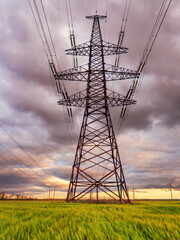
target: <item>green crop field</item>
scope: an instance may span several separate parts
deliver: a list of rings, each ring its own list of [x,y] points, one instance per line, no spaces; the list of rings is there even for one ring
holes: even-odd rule
[[[148,239],[154,239],[161,240],[163,239],[180,240],[180,202],[163,202],[159,201],[145,202],[136,202],[132,204],[126,204],[122,205],[118,204],[99,204],[77,203],[56,202],[44,201],[0,201],[0,240],[22,240],[37,240],[35,239],[51,240],[55,239],[60,240],[104,240],[109,239],[109,240]]]

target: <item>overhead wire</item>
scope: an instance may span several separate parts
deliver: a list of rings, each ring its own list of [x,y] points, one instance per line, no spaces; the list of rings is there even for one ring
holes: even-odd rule
[[[148,40],[141,58],[137,72],[142,72],[144,67],[147,62],[147,60],[151,51],[158,34],[163,22],[170,5],[172,1],[173,0],[163,0],[163,2],[161,6],[160,10],[154,25]]]
[[[71,1],[69,0],[65,0],[65,2],[67,17],[69,30],[69,34],[71,46],[72,48],[76,48],[76,41],[74,28],[73,21],[72,12]],[[73,60],[74,68],[77,69],[78,67],[78,61],[77,54],[75,55],[73,55]]]
[[[14,182],[7,179],[4,179],[1,174],[0,179],[0,185],[3,181],[5,184],[12,184],[12,185],[22,188],[20,187],[24,187],[24,185],[22,184],[18,184]]]
[[[63,91],[62,89],[62,85],[61,87],[60,81],[55,81],[55,83],[54,85],[52,79],[51,74],[53,74],[53,76],[58,73],[57,72],[55,66],[55,65],[52,59],[51,60],[50,62],[48,58],[48,61],[50,66],[49,70],[51,69],[50,73],[50,78],[54,94],[56,95],[56,93],[57,93],[59,97],[59,94]],[[48,21],[47,16],[44,5],[43,4],[42,0],[40,0],[41,5],[44,17],[46,24],[50,39],[53,51],[54,51],[54,56],[56,60],[56,63],[58,67],[59,72],[60,70],[60,65],[58,60],[56,51],[54,42],[52,36],[50,28]],[[66,90],[65,85],[63,81],[62,84],[63,82],[63,87],[66,92]],[[52,53],[51,56],[53,56]],[[55,90],[56,88],[56,92]],[[47,37],[46,38],[47,40]]]
[[[72,9],[71,4],[71,0],[65,0],[66,11],[68,24],[69,30],[69,35],[71,46],[72,48],[76,48],[76,40],[74,28],[73,19]],[[71,107],[68,109],[68,113],[69,119],[68,119],[65,117],[67,124],[69,130],[71,135],[72,141],[73,144],[75,141],[75,133],[73,117],[72,111]],[[73,55],[73,65],[74,69],[78,69],[78,61],[77,54],[75,55]],[[77,83],[76,86],[77,91],[79,91],[79,83]]]
[[[14,188],[20,188],[25,187],[24,184],[25,183],[17,183],[14,181],[8,180],[10,179],[5,179],[6,176],[5,175],[1,175],[0,173],[0,185],[3,181],[5,184],[13,184],[9,186],[12,188],[16,187]]]
[[[150,35],[144,50],[142,57],[140,61],[139,66],[137,71],[140,73],[142,73],[142,75],[144,75],[145,69],[149,55],[151,51],[156,39],[161,27],[168,10],[172,1],[173,0],[163,0],[163,2],[153,28]],[[138,92],[142,83],[143,79],[143,76],[140,79],[138,86],[137,91]]]
[[[11,136],[9,132],[7,132],[7,129],[0,127],[1,131],[7,135],[16,145],[16,147],[20,148],[28,157],[31,157],[31,154],[24,150],[24,148],[18,143],[16,139],[13,139],[15,138]],[[7,152],[15,157],[18,163],[19,160],[21,164],[22,165],[28,168],[22,159],[17,158],[18,157],[14,154],[6,147],[2,144],[0,142],[1,148],[2,146],[4,150],[5,149],[4,153]],[[37,161],[32,161],[35,162],[38,167],[49,177],[51,177],[51,175],[50,175],[41,167]],[[41,179],[45,177],[46,176],[42,175],[37,174],[39,175]],[[8,160],[2,157],[2,152],[0,155],[1,159],[2,158],[7,161],[8,161]],[[2,112],[1,114],[6,120],[8,123],[8,119],[6,117],[2,115]],[[15,165],[16,167],[16,164],[13,164],[13,163],[9,161],[9,162],[11,165]],[[36,171],[33,170],[34,173],[36,174]],[[35,137],[32,133],[31,131],[30,133]],[[22,171],[20,167],[19,169]],[[23,171],[25,174],[27,173]],[[29,174],[27,175],[31,177]],[[33,169],[29,168],[30,169],[32,170]],[[14,127],[13,130],[14,132]],[[18,168],[17,166],[16,168]]]
[[[55,95],[58,94],[58,98],[61,91],[61,87],[60,83],[56,81],[56,84],[54,84],[54,81],[53,83],[51,75],[52,73],[54,77],[55,72],[56,74],[57,72],[53,63],[51,64],[48,54],[47,50],[45,46],[46,42],[43,39],[42,34],[40,30],[40,28],[38,24],[38,22],[36,18],[34,9],[33,8],[30,0],[28,0],[29,4],[33,17],[36,26],[42,43],[45,53],[46,57],[47,57],[49,66],[50,66],[49,70],[50,74],[50,79],[53,91]],[[60,70],[60,68],[59,63],[58,61],[58,66]],[[47,39],[46,36],[45,38]],[[50,70],[51,68],[51,72]]]
[[[69,11],[68,7],[67,0],[65,0],[66,11],[67,15],[68,24],[69,30],[69,34],[71,34],[71,28],[69,16]]]
[[[47,36],[45,32],[45,31],[41,18],[38,8],[38,7],[35,0],[33,0],[35,9],[36,11],[40,26],[41,26],[41,28],[44,38],[45,42],[44,40],[43,42],[47,48],[48,52],[48,59],[52,61],[53,61],[52,56],[52,55],[49,43],[48,42]]]
[[[73,24],[72,12],[71,7],[71,0],[69,0],[69,11],[70,9],[69,13],[70,11],[70,15],[72,30],[73,28],[74,29]],[[73,31],[74,31],[74,30],[73,30]]]
[[[172,1],[173,0],[163,0],[163,2],[162,4],[156,20],[150,35],[144,50],[137,70],[141,75],[140,76],[140,81],[139,81],[136,89],[135,90],[137,89],[136,93],[137,92],[138,94],[141,85],[142,83],[146,68],[147,61],[150,53],[157,37],[163,22],[169,8]]]
[[[44,178],[44,176],[39,174],[22,160],[18,157],[10,150],[1,143],[0,142],[0,146],[4,149],[10,154],[14,157],[17,162],[18,163],[24,167],[25,167],[31,170],[31,174],[33,172],[37,177],[38,175],[38,178],[33,176],[27,172],[23,170],[25,168],[18,167],[16,163],[14,162],[13,162],[6,157],[2,156],[2,155],[1,153],[0,158],[4,160],[4,162],[8,162],[9,163],[13,166],[15,166],[15,168],[19,170],[26,175],[30,177],[28,178],[35,180],[35,183],[37,183],[37,182],[43,185],[45,185],[45,183],[39,180],[45,179]]]
[[[28,0],[32,14],[34,19],[35,23],[36,26],[41,40],[45,53],[48,59],[48,54],[44,44],[43,39],[39,26],[36,18],[34,12],[32,5],[30,1],[31,0]]]
[[[55,57],[59,70],[60,70],[60,67],[56,52],[55,47],[52,36],[49,24],[47,18],[44,6],[42,0],[38,0],[40,1],[40,3],[44,17],[44,22],[45,20],[46,28],[49,36],[50,42],[49,44],[49,42],[48,39],[41,15],[40,11],[36,2],[36,0],[32,0],[33,3],[33,7],[32,5],[31,0],[28,0],[32,13],[34,19],[40,36],[41,41],[44,46],[45,51],[48,61],[48,63],[56,81],[57,91],[60,95],[61,96],[66,99],[67,94],[63,94],[66,93],[67,93],[66,87],[65,86],[64,81],[62,81],[63,87],[62,87],[60,82],[57,77],[58,73],[55,66],[54,60],[53,58]],[[50,44],[51,43],[51,46],[50,48]]]
[[[44,50],[47,58],[48,59],[48,63],[53,74],[53,75],[58,73],[57,72],[53,61],[53,56],[51,52],[47,37],[45,31],[38,8],[38,7],[35,0],[32,0],[33,4],[32,6],[31,0],[28,0],[33,17],[39,34]],[[50,34],[50,38],[52,37],[51,32]],[[59,84],[56,84],[58,87],[59,90]],[[43,15],[47,16],[45,14]],[[58,89],[57,92],[59,92]],[[42,3],[41,5],[43,6]],[[43,11],[45,12],[45,10]],[[50,32],[50,30],[48,31]],[[58,65],[59,67],[59,64]],[[54,84],[53,85],[54,87]],[[61,89],[61,86],[60,87]]]
[[[46,54],[50,68],[55,80],[55,84],[53,84],[53,92],[55,87],[56,89],[59,97],[66,101],[67,103],[69,100],[69,96],[65,85],[63,80],[60,81],[58,78],[58,73],[53,58],[55,57],[59,70],[60,72],[60,67],[55,48],[51,32],[46,13],[42,0],[39,0],[42,11],[44,17],[43,18],[44,20],[45,21],[43,22],[41,14],[39,9],[36,3],[36,0],[32,0],[34,8],[33,8],[31,3],[30,0],[28,0],[30,4],[32,13],[33,13],[33,17],[36,23],[36,26],[38,26],[38,32],[40,33],[40,37],[45,49],[47,54]],[[72,113],[71,104],[67,104],[67,113],[70,120],[68,120],[72,122]],[[73,44],[75,44],[75,40],[73,36],[70,37],[73,38]],[[46,27],[47,31],[47,33],[46,33],[45,27],[43,26],[44,22]],[[49,43],[47,34],[48,33],[50,41],[50,43]],[[73,27],[73,24],[71,24],[71,27]],[[70,14],[72,15],[72,14],[72,10]],[[72,16],[70,17],[72,20]],[[51,84],[53,83],[51,80]],[[51,48],[50,45],[51,42]],[[69,3],[70,5],[70,0]]]
[[[1,155],[0,158],[4,160],[5,162],[9,162],[11,165],[15,166],[15,168],[19,170],[25,174],[26,175],[30,177],[28,178],[35,180],[36,183],[44,184],[43,182],[39,181],[39,178],[37,178],[31,175],[25,171],[21,168],[17,166],[7,158],[6,158]],[[17,162],[21,163],[21,165],[26,166],[20,159],[18,159],[16,155],[11,152],[11,151],[7,149],[7,150],[10,154],[16,158]],[[4,146],[5,145],[0,144],[1,146],[2,147],[6,149]],[[31,168],[27,167],[28,168],[32,170]],[[42,175],[40,178],[42,179]]]
[[[123,14],[122,19],[120,30],[118,38],[118,43],[116,44],[120,47],[124,46],[123,45],[126,32],[127,25],[129,13],[130,11],[131,0],[126,0],[125,2]],[[117,127],[115,134],[118,135],[120,129],[122,124],[121,117],[122,119],[122,113],[124,116],[126,112],[126,108],[124,107],[123,107],[119,116]],[[120,62],[121,58],[121,54],[117,54],[115,58],[115,64],[114,62],[115,69],[118,69]],[[112,87],[112,91],[114,88],[114,82],[113,80]]]
[[[44,178],[43,176],[38,173],[22,160],[18,157],[10,150],[1,143],[0,142],[1,147],[2,147],[10,154],[22,165],[30,169],[31,170],[41,178],[43,177]],[[2,157],[1,155],[0,157]]]
[[[47,177],[51,177],[47,171],[43,168],[40,165],[32,156],[30,153],[25,150],[13,136],[9,133],[5,127],[0,126],[1,131],[7,135],[16,145],[19,149],[25,153],[28,157],[29,158],[32,160],[31,163],[33,162],[37,166],[38,166],[39,170],[40,168],[41,170]],[[1,143],[0,144],[2,148],[3,146],[3,150],[4,149],[10,154],[14,157],[15,157],[18,162],[22,165],[30,169],[37,175],[41,178],[39,179],[45,178],[45,176],[40,174],[35,170],[29,167],[29,165],[27,165],[24,161],[19,158],[10,150]],[[0,157],[2,158],[2,153]]]
[[[75,142],[75,137],[74,128],[73,115],[74,114],[70,113],[72,115],[72,119],[70,122],[70,119],[68,115],[67,114],[67,109],[65,109],[64,105],[63,108],[63,113],[66,125],[66,127],[70,133],[71,137],[72,144],[76,143]],[[51,84],[53,80],[52,77],[52,73],[49,68],[49,73],[51,82]],[[54,87],[52,83],[52,87],[55,95],[58,96],[56,93],[58,92],[54,89]],[[61,110],[60,107],[59,109]],[[73,128],[72,126],[73,124]],[[69,115],[69,112],[68,113]]]
[[[125,0],[124,10],[123,12],[121,25],[119,34],[117,44],[120,47],[122,47],[124,42],[126,31],[127,24],[128,20],[129,12],[130,8],[131,0]],[[119,69],[118,68],[120,64],[121,56],[121,54],[117,54],[115,58],[115,62],[114,65],[115,69]],[[113,81],[112,80],[112,85],[111,89],[113,92],[114,88],[115,82]]]
[[[106,2],[106,6],[105,17],[106,15],[105,21],[104,34],[104,38],[106,35],[107,24],[108,10],[108,4],[109,6],[108,2],[109,4],[108,0]]]
[[[124,9],[123,14],[122,20],[121,27],[119,34],[118,41],[118,46],[121,47],[122,47],[122,45],[124,40],[126,29],[128,18],[130,8],[131,0],[126,0]],[[120,59],[121,55],[119,53],[117,56],[116,54],[115,63],[115,67],[119,67]]]
[[[62,79],[63,89],[62,88],[59,80],[58,79],[57,73],[55,69],[55,67],[53,63],[51,63],[50,66],[55,79],[59,81],[56,81],[56,88],[58,93],[61,94],[63,99],[65,100],[69,100],[69,97],[63,80]],[[66,5],[66,9],[68,17],[68,22],[70,37],[71,42],[73,45],[74,48],[75,46],[75,39],[73,26],[72,13],[70,0],[69,0],[70,16],[69,18],[69,15],[67,3],[65,0]],[[70,128],[72,128],[73,122],[73,116],[71,106],[71,104],[68,104],[66,110],[67,108],[68,120],[68,124],[70,121]],[[56,57],[58,63],[57,56],[55,48],[49,26],[47,18],[45,11],[45,9],[42,3],[42,0],[41,0],[41,4],[43,8],[44,15],[46,20],[46,24],[48,25],[48,29],[51,40],[52,44],[53,42],[53,47]],[[78,65],[77,60],[77,56],[76,59],[74,61],[74,67],[77,67]],[[59,66],[59,71],[60,71],[60,67]],[[65,111],[64,114],[66,116]],[[66,117],[64,118],[67,119]],[[59,65],[59,63],[57,64]]]
[[[4,127],[0,126],[0,129],[14,142],[18,148],[22,150],[32,161],[33,162],[45,173],[48,177],[50,176],[45,169],[43,169],[40,165],[32,156],[32,155],[23,148],[11,134],[9,134],[9,133]]]
[[[27,128],[25,128],[21,123],[21,130],[25,130],[23,131],[28,132],[32,137],[33,135],[34,140],[33,141],[35,140],[38,144],[42,144],[41,145],[44,149],[42,142],[38,139],[36,134],[35,134]],[[10,132],[12,136],[12,132],[13,130],[13,135],[16,135],[14,134],[18,135],[19,133],[16,127],[14,125],[13,128],[10,124],[9,126],[5,128],[4,126],[3,129],[4,127],[9,133],[10,135]],[[0,113],[0,114],[2,117],[6,122],[7,123],[9,123],[9,120],[7,115]],[[2,120],[1,118],[0,120]]]
[[[134,96],[135,92],[138,92],[142,83],[146,68],[147,61],[150,53],[154,44],[161,27],[166,15],[172,1],[173,0],[163,0],[162,4],[160,8],[159,12],[154,25],[151,32],[142,55],[137,71],[140,75],[140,77],[133,80],[132,84],[130,86],[126,95],[126,98],[130,100],[132,100]],[[120,128],[122,124],[127,118],[130,108],[130,106],[126,107],[126,106],[122,108],[119,120],[118,130],[117,133],[119,133]]]
[[[19,184],[13,181],[8,180],[10,179],[5,179],[3,178],[7,176],[3,175],[2,176],[0,172],[0,184],[3,180],[3,182],[12,184],[16,186],[21,186],[19,187],[25,186],[23,184]],[[0,158],[4,160],[5,163],[6,161],[7,160],[2,158],[2,154],[1,152]]]
[[[42,0],[40,0],[43,12],[47,27],[51,42],[54,53],[54,54],[56,61],[56,62],[58,66],[59,71],[60,71],[60,67],[59,62],[58,60],[56,51],[54,42],[52,36],[50,28],[47,17],[44,6]]]

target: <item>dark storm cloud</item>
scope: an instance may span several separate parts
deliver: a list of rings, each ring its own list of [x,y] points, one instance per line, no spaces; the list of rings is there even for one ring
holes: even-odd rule
[[[53,169],[50,170],[51,173],[55,176],[59,178],[66,179],[64,180],[68,180],[70,179],[71,171],[72,168],[69,166],[70,167],[66,166],[68,167],[57,167]]]
[[[10,166],[7,168],[1,169],[0,174],[0,188],[5,190],[6,193],[11,190],[15,189],[19,192],[25,191],[29,191],[33,192],[34,191],[43,192],[48,189],[47,188],[51,187],[55,187],[59,189],[67,187],[64,182],[61,182],[60,178],[59,180],[55,182],[51,182],[50,178],[54,175],[53,174],[49,175],[48,175],[43,172],[42,171],[33,169],[34,170],[23,168],[18,168],[17,170],[16,166],[12,167]],[[58,176],[57,180],[60,177]],[[32,188],[35,187],[35,189]]]
[[[179,125],[180,121],[180,111],[179,107],[180,103],[180,87],[179,80],[180,70],[176,62],[180,62],[179,46],[178,37],[177,39],[179,21],[177,21],[177,16],[175,16],[173,6],[174,8],[177,2],[171,5],[171,7],[166,17],[161,30],[150,55],[147,65],[142,87],[141,87],[139,95],[135,94],[134,98],[137,100],[137,106],[132,106],[124,129],[128,130],[129,128],[133,128],[139,130],[150,128],[154,119],[161,121],[161,124],[170,127]],[[129,48],[129,54],[122,57],[121,63],[131,66],[136,70],[142,53],[156,17],[158,9],[160,8],[161,1],[156,2],[150,1],[145,4],[141,1],[138,1],[138,7],[135,7],[136,1],[132,2],[133,7],[130,10],[130,15],[127,27],[127,35],[125,39],[125,43]],[[117,15],[113,18],[114,26],[117,26]],[[117,2],[113,7],[114,11],[118,11]],[[115,27],[110,29],[112,37]],[[172,22],[177,23],[177,25],[175,24],[171,27]],[[117,114],[114,119],[118,119]]]
[[[142,91],[141,96],[138,100],[136,106],[132,106],[129,115],[129,117],[125,126],[127,129],[131,128],[144,130],[149,127],[153,124],[153,120],[159,121],[161,125],[168,127],[174,127],[180,125],[180,93],[179,95],[180,89],[180,84],[175,82],[171,79],[160,79],[155,80],[152,75],[152,82],[154,83],[148,85],[148,90],[146,86],[141,88]],[[146,84],[144,81],[144,85]]]
[[[42,187],[45,187],[46,185],[42,183],[40,179],[34,179],[32,174],[28,171],[27,170],[22,168],[23,172],[20,171],[15,168],[9,168],[8,170],[4,169],[4,171],[0,171],[0,188],[9,189],[10,188],[22,189],[26,190],[28,188],[32,186],[36,186],[38,185]]]
[[[33,34],[29,30],[31,24],[28,24],[29,20],[24,13],[21,8],[18,8],[17,14],[14,14],[14,3],[9,8],[5,5],[9,12],[8,16],[6,20],[6,28],[4,28],[2,24],[1,29],[1,33],[2,33],[0,38],[1,42],[1,46],[0,53],[1,51],[0,60],[4,67],[8,69],[14,76],[13,77],[18,79],[20,77],[27,81],[40,81],[46,84],[47,80],[47,75],[43,69],[43,61],[36,61],[38,56],[37,51],[37,47],[36,43],[33,47]],[[24,7],[27,5],[23,3],[23,5]],[[38,39],[34,39],[35,42]]]
[[[137,156],[138,155],[134,154],[134,158],[132,161],[128,162],[128,166],[125,168],[126,173],[127,180],[130,185],[136,185],[136,187],[141,188],[164,188],[171,182],[174,186],[178,186],[179,182],[179,177],[180,171],[178,167],[180,163],[179,157],[180,151],[179,153],[179,149],[174,149],[174,151],[159,150],[155,149],[151,149],[150,154],[151,152],[151,157],[147,158],[146,156],[148,156],[147,152],[144,148],[146,155],[143,154],[143,149],[141,149],[142,156],[137,157]]]
[[[48,134],[49,142],[52,141],[58,144],[59,143],[65,144],[69,142],[70,137],[66,125],[64,118],[64,114],[57,105],[58,98],[53,95],[51,82],[49,76],[47,61],[45,57],[38,33],[33,20],[28,2],[23,4],[16,14],[14,14],[14,6],[4,4],[5,11],[8,11],[8,18],[3,20],[7,26],[6,30],[2,25],[1,30],[4,34],[1,35],[1,61],[3,66],[9,71],[11,80],[11,87],[8,86],[7,89],[3,89],[2,96],[7,99],[8,104],[14,111],[14,115],[24,114],[23,118],[26,118],[24,125],[26,129],[28,123],[40,121],[44,128]],[[63,16],[58,14],[58,10],[55,10],[51,7],[47,7],[50,18],[51,24],[54,25],[59,21],[59,25]],[[11,118],[6,124],[13,126],[19,124],[16,119],[11,122]],[[59,38],[59,35],[55,32],[55,42],[58,37],[58,45],[62,46],[61,39],[65,38]],[[61,50],[64,56],[64,48],[61,48]],[[25,8],[28,14],[23,13]],[[20,124],[25,121],[23,119]],[[40,129],[42,126],[38,125]],[[49,101],[51,97],[52,101]]]
[[[17,114],[23,113],[25,118],[27,117],[26,121],[25,128],[27,128],[27,124],[31,124],[35,121],[42,126],[40,128],[43,126],[45,130],[49,135],[49,139],[54,141],[56,143],[60,143],[64,144],[68,143],[69,135],[66,125],[63,112],[57,104],[56,101],[57,100],[53,95],[49,95],[47,91],[42,88],[41,89],[26,87],[26,83],[22,81],[16,81],[17,90],[13,92],[13,85],[11,89],[5,90],[2,94],[7,97],[8,95],[7,101]],[[33,134],[36,135],[36,133]]]
[[[0,175],[0,184],[1,182],[0,187],[2,188],[5,182],[6,184],[7,182],[6,186],[7,188],[11,188],[14,184],[14,187],[17,187],[22,188],[23,186],[26,187],[26,185],[32,185],[32,183],[30,179],[25,177],[23,177],[13,174],[9,173],[8,175]]]

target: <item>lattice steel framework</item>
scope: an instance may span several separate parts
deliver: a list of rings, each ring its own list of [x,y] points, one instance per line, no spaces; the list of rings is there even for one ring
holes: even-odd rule
[[[117,144],[109,111],[109,107],[125,106],[136,103],[127,96],[126,97],[112,91],[107,90],[106,81],[129,79],[131,78],[135,79],[139,77],[139,73],[135,71],[123,68],[111,66],[104,63],[104,56],[109,55],[126,53],[128,49],[123,47],[103,41],[102,38],[100,26],[100,20],[105,18],[107,16],[93,15],[86,18],[93,20],[92,32],[90,42],[82,44],[70,49],[66,50],[68,54],[84,56],[89,56],[89,63],[76,69],[72,69],[58,73],[55,73],[55,79],[61,81],[61,80],[80,81],[87,81],[87,89],[71,96],[65,96],[63,100],[59,101],[59,105],[85,107],[83,119],[78,142],[68,191],[67,196],[67,201],[72,201],[79,200],[87,194],[92,192],[96,193],[96,198],[98,202],[99,192],[102,192],[106,194],[112,199],[122,201],[130,202]]]

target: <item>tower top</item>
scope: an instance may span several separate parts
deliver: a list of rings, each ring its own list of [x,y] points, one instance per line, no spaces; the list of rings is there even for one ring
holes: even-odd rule
[[[90,16],[86,16],[87,20],[88,19],[92,20],[101,19],[99,20],[107,18],[107,16],[103,15],[94,15]]]

